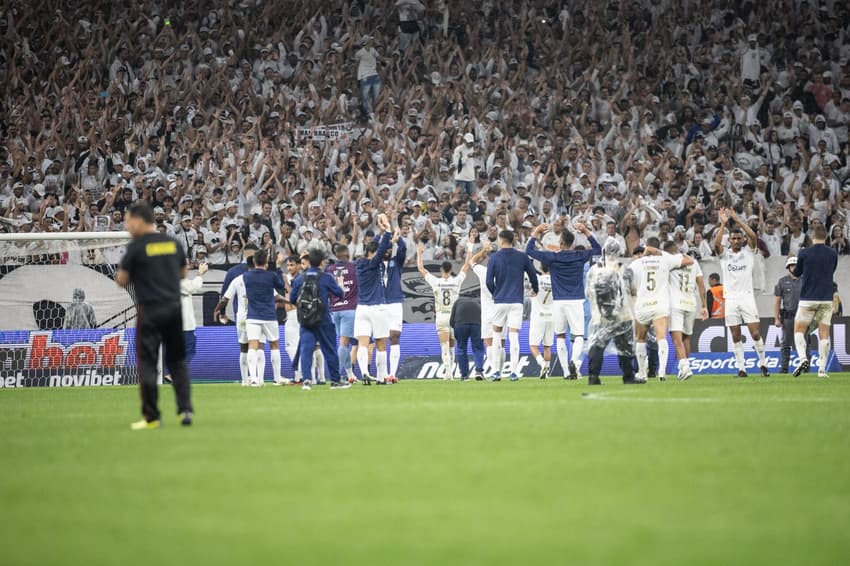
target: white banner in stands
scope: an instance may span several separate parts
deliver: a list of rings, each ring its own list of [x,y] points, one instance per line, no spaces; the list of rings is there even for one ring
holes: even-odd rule
[[[298,140],[301,142],[316,141],[333,141],[339,139],[343,133],[347,133],[351,131],[353,127],[353,122],[340,123],[329,125],[322,125],[306,128],[298,128]]]

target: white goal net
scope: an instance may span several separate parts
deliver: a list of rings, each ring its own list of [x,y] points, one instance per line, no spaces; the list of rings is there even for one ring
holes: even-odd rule
[[[55,387],[116,385],[137,383],[135,347],[135,325],[136,311],[131,289],[122,289],[113,281],[130,236],[125,232],[111,233],[78,233],[14,234],[0,235],[0,339],[0,387],[50,386]]]

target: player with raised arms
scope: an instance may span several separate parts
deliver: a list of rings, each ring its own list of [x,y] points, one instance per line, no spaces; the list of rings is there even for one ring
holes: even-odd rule
[[[540,367],[539,379],[544,380],[549,376],[551,368],[551,347],[555,336],[552,315],[552,285],[548,265],[541,263],[541,272],[538,276],[539,291],[531,301],[531,308],[528,339],[530,352]],[[542,342],[543,350],[541,355],[540,346]]]
[[[818,326],[818,377],[827,378],[826,366],[830,348],[830,328],[833,311],[833,279],[838,261],[837,252],[825,244],[827,234],[824,225],[816,225],[813,231],[813,245],[800,251],[794,269],[794,275],[802,279],[800,295],[794,326],[795,344],[800,364],[793,374],[796,378],[809,368],[806,334],[811,323],[815,322]]]
[[[757,245],[756,235],[746,223],[740,221],[734,210],[726,208],[719,212],[720,225],[715,236],[714,247],[723,267],[724,278],[723,282],[724,296],[725,324],[730,330],[733,341],[738,377],[743,378],[747,377],[744,354],[741,326],[746,325],[752,338],[762,377],[769,377],[765,353],[764,343],[760,334],[758,309],[756,305],[753,286],[754,253]],[[737,225],[729,231],[728,248],[723,245],[723,237],[730,219]],[[746,234],[747,246],[743,246]]]
[[[460,290],[470,266],[471,255],[467,254],[467,258],[458,275],[452,275],[452,263],[447,261],[442,262],[440,269],[440,278],[426,271],[423,261],[424,244],[419,243],[417,247],[417,267],[419,272],[432,289],[435,299],[435,318],[436,330],[440,341],[441,355],[444,368],[444,379],[453,380],[454,364],[454,339],[452,334],[451,317],[452,309],[460,294]]]
[[[498,352],[498,359],[490,359],[491,372],[500,372],[503,366],[504,346],[500,343],[498,349],[492,348],[493,322],[494,303],[492,295],[486,285],[486,278],[487,266],[481,263],[493,250],[489,242],[485,242],[480,251],[473,255],[471,262],[473,272],[478,277],[480,294],[481,318],[481,337],[489,356]],[[476,379],[483,378],[483,376],[476,375]]]
[[[569,372],[564,377],[570,379],[578,379],[585,334],[585,305],[584,266],[594,256],[601,255],[601,248],[593,234],[584,223],[577,223],[574,228],[587,238],[591,246],[591,250],[576,250],[574,246],[575,236],[572,231],[564,229],[560,238],[560,250],[556,252],[536,249],[538,239],[549,230],[549,225],[541,224],[534,229],[526,246],[528,256],[548,266],[551,277],[553,301],[553,324],[556,336],[556,346],[562,370]],[[572,344],[572,354],[568,361],[566,343],[566,332],[569,328]]]
[[[698,311],[702,320],[709,318],[705,301],[706,290],[702,271],[698,262],[693,262],[690,266],[672,269],[670,273],[671,308],[670,325],[670,331],[678,360],[678,369],[677,378],[681,381],[689,379],[692,375],[689,362],[690,350],[690,340]],[[679,248],[674,241],[669,241],[664,244],[664,251],[670,254],[675,254]],[[700,304],[699,309],[697,305],[698,299]]]
[[[398,381],[396,374],[400,363],[400,338],[403,327],[404,305],[404,294],[402,288],[402,271],[406,258],[407,250],[405,241],[401,236],[401,232],[397,229],[393,235],[392,243],[396,248],[394,255],[391,247],[384,255],[384,271],[387,307],[389,319],[389,364],[387,381],[394,383]]]
[[[524,280],[522,273],[527,275],[531,285],[533,297],[539,290],[537,275],[529,257],[513,247],[515,236],[511,230],[502,230],[499,234],[500,249],[489,258],[486,276],[486,284],[493,297],[494,307],[492,320],[493,332],[490,356],[491,360],[501,360],[500,352],[503,348],[501,340],[502,329],[508,329],[510,356],[510,381],[519,381],[519,357],[520,349],[518,332],[522,322],[524,291]],[[501,381],[501,367],[496,365],[490,381]]]
[[[366,246],[365,257],[357,260],[355,264],[358,284],[358,304],[355,311],[354,332],[358,342],[357,359],[364,385],[372,385],[372,378],[369,374],[369,338],[374,338],[377,350],[376,361],[376,382],[381,385],[386,384],[387,371],[386,340],[389,334],[389,323],[387,313],[384,280],[384,254],[390,249],[392,234],[390,222],[384,213],[377,216],[377,227],[383,231],[379,241],[372,241]]]
[[[664,381],[669,353],[669,345],[667,339],[670,314],[670,293],[669,289],[670,271],[677,268],[689,266],[695,262],[690,256],[679,254],[669,254],[651,246],[644,249],[639,246],[633,252],[634,259],[627,269],[634,301],[635,350],[638,366],[638,372],[634,382],[646,383],[648,366],[646,342],[650,326],[654,328],[658,347],[659,364],[658,373],[660,379]]]

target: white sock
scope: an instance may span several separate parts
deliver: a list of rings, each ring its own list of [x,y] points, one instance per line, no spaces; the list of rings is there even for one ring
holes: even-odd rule
[[[325,382],[325,356],[321,350],[313,350],[313,367],[316,368],[316,374],[318,377],[320,382]]]
[[[801,362],[809,357],[808,356],[806,338],[805,334],[801,332],[795,332],[794,338],[797,354]]]
[[[678,366],[679,372],[686,372],[689,366],[689,363],[687,358],[682,358],[678,360]]]
[[[745,370],[745,362],[743,345],[743,341],[739,342],[735,342],[733,347],[736,361],[736,365],[738,370]]]
[[[256,351],[257,363],[257,376],[260,383],[264,382],[265,369],[266,365],[266,361],[265,352],[262,347]]]
[[[659,363],[658,374],[660,378],[666,376],[666,371],[669,354],[669,345],[666,339],[658,339],[658,347]]]
[[[386,351],[382,351],[378,350],[376,353],[376,379],[379,381],[385,381],[387,374],[387,358]]]
[[[254,349],[249,349],[247,354],[247,358],[248,372],[249,380],[256,380],[258,373],[258,364],[257,355],[258,351]]]
[[[444,368],[444,372],[443,376],[447,379],[451,376],[452,372],[451,367],[451,358],[450,347],[449,342],[440,342],[441,354],[441,358]]]
[[[818,349],[819,355],[818,364],[818,368],[820,372],[826,372],[827,361],[830,349],[830,338],[820,339]]]
[[[754,348],[757,353],[759,362],[759,366],[766,366],[765,347],[764,342],[762,338],[758,340],[754,341]]]
[[[397,377],[398,368],[400,363],[401,356],[399,343],[394,345],[390,345],[390,349],[389,360],[390,366],[389,371],[391,376]]]
[[[500,360],[502,356],[500,350],[504,350],[501,341],[501,332],[494,331],[493,333],[491,345],[490,359],[492,371],[497,375],[501,375],[503,365]]]
[[[518,332],[511,331],[508,335],[509,339],[510,359],[510,371],[511,375],[518,374],[520,348]]]
[[[584,338],[583,336],[578,336],[573,339],[572,351],[570,359],[573,361],[576,366],[577,370],[581,364],[582,354],[583,354]]]
[[[568,363],[569,359],[568,354],[566,343],[566,339],[560,337],[556,339],[556,349],[558,358],[561,365],[564,376],[565,378],[568,374]]]
[[[241,379],[243,384],[248,383],[249,379],[248,374],[248,353],[240,352],[239,361]]]
[[[645,342],[637,342],[635,345],[635,352],[638,365],[638,375],[643,378],[646,378],[647,372],[647,351]]]
[[[535,356],[535,360],[540,368],[541,368],[541,370],[545,369],[545,365],[544,364],[546,363],[542,355],[540,354],[539,354]]]
[[[275,382],[279,382],[282,380],[281,373],[281,354],[279,349],[270,349],[270,355],[273,373],[273,377]]]
[[[365,376],[369,374],[369,365],[368,348],[364,347],[360,347],[357,351],[357,358],[358,366],[361,372],[361,376]]]

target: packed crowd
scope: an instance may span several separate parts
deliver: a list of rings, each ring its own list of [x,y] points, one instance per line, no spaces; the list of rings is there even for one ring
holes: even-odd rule
[[[161,230],[177,235],[194,261],[229,265],[248,241],[289,254],[345,242],[355,258],[375,235],[377,214],[387,211],[412,249],[423,240],[426,260],[464,259],[504,229],[514,230],[521,248],[538,223],[553,224],[552,243],[578,220],[587,222],[608,253],[627,255],[650,236],[672,241],[699,258],[709,256],[719,208],[729,205],[757,231],[763,256],[796,254],[819,223],[828,226],[830,246],[850,254],[850,145],[850,11],[844,2],[770,1],[758,2],[649,0],[598,2],[519,0],[460,2],[437,0],[304,1],[295,12],[284,2],[197,0],[189,3],[13,0],[0,16],[0,134],[0,226],[10,232],[122,230],[123,210],[137,198],[153,202]]]

